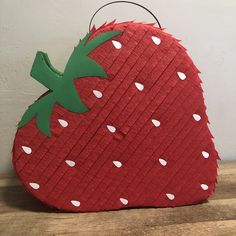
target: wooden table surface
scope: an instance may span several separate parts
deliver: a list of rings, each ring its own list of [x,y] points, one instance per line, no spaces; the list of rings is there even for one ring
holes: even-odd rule
[[[156,235],[170,235],[174,236],[179,235],[236,235],[236,162],[221,162],[220,164],[217,189],[215,194],[205,203],[191,206],[172,208],[157,208],[135,209],[105,212],[95,213],[60,213],[47,207],[42,204],[28,193],[23,188],[15,177],[0,176],[0,235],[77,235]]]

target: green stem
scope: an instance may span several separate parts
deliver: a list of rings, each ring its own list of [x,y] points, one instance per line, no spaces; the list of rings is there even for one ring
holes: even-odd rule
[[[31,76],[46,87],[51,90],[54,90],[56,85],[60,83],[62,79],[63,73],[60,72],[55,69],[51,64],[47,54],[43,52],[37,52],[31,71]]]

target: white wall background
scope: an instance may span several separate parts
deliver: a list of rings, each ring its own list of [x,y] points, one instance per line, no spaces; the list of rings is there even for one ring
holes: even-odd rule
[[[0,173],[7,173],[12,171],[11,162],[11,148],[17,124],[26,108],[45,91],[45,88],[29,77],[29,73],[37,50],[42,50],[48,53],[53,65],[62,71],[74,46],[87,31],[90,18],[97,8],[109,0],[92,0],[0,0],[0,155]],[[182,43],[187,49],[194,62],[202,72],[201,77],[204,82],[205,97],[208,108],[208,113],[211,123],[210,128],[215,138],[216,146],[223,160],[236,159],[236,36],[236,0],[135,0],[151,9],[161,22],[163,27],[177,38],[182,39]],[[97,25],[115,18],[120,21],[135,19],[142,21],[153,22],[152,18],[145,11],[134,6],[117,4],[102,11],[95,20]]]

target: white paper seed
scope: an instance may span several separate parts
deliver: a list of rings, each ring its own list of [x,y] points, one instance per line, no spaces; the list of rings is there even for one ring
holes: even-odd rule
[[[207,159],[209,157],[209,153],[205,151],[202,151],[202,156]]]
[[[80,206],[80,202],[76,200],[72,200],[71,202],[73,206],[74,205],[75,207],[79,207]]]
[[[178,76],[180,80],[185,80],[186,79],[186,75],[182,72],[177,72]]]
[[[112,42],[114,46],[116,49],[120,49],[122,46],[120,42],[113,40],[112,41]]]
[[[23,151],[27,154],[31,154],[32,153],[32,149],[31,148],[26,146],[22,146]]]
[[[152,36],[152,38],[153,42],[157,45],[159,45],[161,42],[160,38],[156,37],[157,36]]]
[[[73,167],[75,166],[75,162],[71,160],[67,160],[65,161],[68,166]]]
[[[197,114],[193,114],[193,117],[196,122],[197,120],[197,122],[201,120],[201,116]]]
[[[128,204],[128,200],[124,198],[120,198],[121,203],[125,205],[127,205]]]
[[[63,128],[64,126],[64,128],[68,126],[68,122],[62,119],[58,119],[58,121]]]
[[[93,93],[96,98],[102,98],[103,95],[101,94],[103,93],[97,90],[93,90]]]
[[[113,164],[118,168],[120,168],[122,165],[123,164],[119,161],[113,161]]]
[[[201,188],[205,191],[208,190],[208,185],[204,184],[201,184]]]
[[[29,184],[32,188],[36,190],[40,188],[40,185],[36,183],[29,183]]]
[[[169,200],[174,200],[175,198],[174,194],[168,193],[166,195]]]
[[[153,123],[155,127],[159,127],[160,125],[160,121],[153,119],[152,118],[152,123]]]
[[[107,128],[111,133],[115,133],[116,132],[116,128],[114,126],[108,125],[107,124]]]
[[[144,85],[140,83],[136,82],[135,81],[135,85],[138,90],[141,91],[144,89]]]
[[[160,158],[159,161],[162,166],[166,166],[167,165],[167,161],[163,159]]]

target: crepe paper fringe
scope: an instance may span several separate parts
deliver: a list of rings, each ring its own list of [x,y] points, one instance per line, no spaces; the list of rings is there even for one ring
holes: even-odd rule
[[[52,137],[48,138],[41,134],[35,127],[35,120],[31,121],[23,128],[17,132],[13,149],[13,162],[18,175],[28,190],[43,202],[53,207],[69,211],[80,212],[110,210],[133,207],[157,207],[180,206],[201,203],[214,192],[217,174],[217,161],[219,157],[212,140],[212,136],[207,126],[208,122],[199,72],[182,46],[172,36],[153,26],[146,24],[129,22],[116,24],[112,22],[93,30],[91,38],[107,30],[121,30],[125,32],[115,39],[123,45],[119,51],[115,49],[111,42],[106,42],[89,55],[94,60],[103,66],[110,79],[104,80],[86,78],[75,81],[76,88],[83,101],[90,109],[90,113],[77,115],[68,111],[56,104],[52,113]],[[27,154],[21,150],[20,145],[31,147],[33,153]],[[152,35],[160,37],[161,45],[155,45],[151,40]],[[94,89],[99,91],[104,95],[99,99],[92,94]],[[139,92],[135,86],[135,82],[143,84],[145,88]],[[178,71],[185,73],[187,79],[181,80],[177,76]],[[201,119],[198,123],[192,118],[193,113],[201,115]],[[63,119],[69,124],[65,127],[61,126],[57,119]],[[157,128],[152,124],[152,118],[161,122]],[[107,125],[115,127],[115,133],[108,132]],[[28,183],[35,183],[39,185],[38,189],[32,189]],[[206,159],[201,154],[204,149],[210,156]],[[75,164],[72,168],[64,161],[71,160]],[[123,164],[118,168],[114,165],[114,160]],[[160,162],[160,158],[165,160],[167,164],[163,166]],[[207,191],[201,188],[202,184],[208,185]]]

